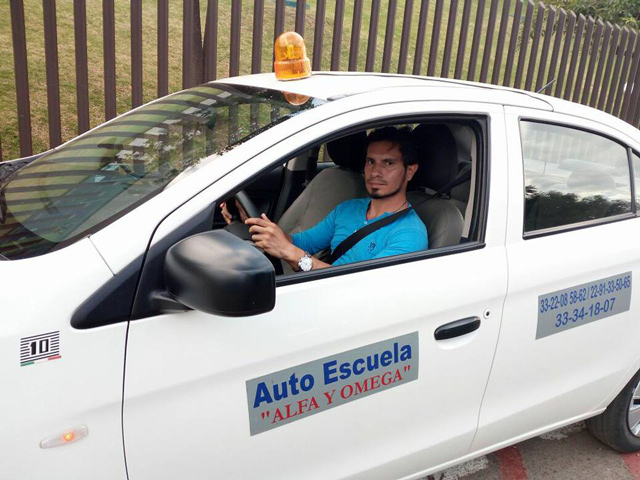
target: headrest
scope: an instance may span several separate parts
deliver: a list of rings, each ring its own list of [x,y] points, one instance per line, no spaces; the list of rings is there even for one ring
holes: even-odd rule
[[[367,135],[365,131],[361,131],[354,134],[342,137],[332,141],[327,144],[327,151],[333,162],[340,167],[358,172],[362,172],[366,161],[367,141]]]
[[[412,187],[426,187],[436,191],[453,181],[457,175],[458,161],[456,141],[448,126],[433,124],[419,124],[412,132],[419,158],[419,168],[411,183]]]

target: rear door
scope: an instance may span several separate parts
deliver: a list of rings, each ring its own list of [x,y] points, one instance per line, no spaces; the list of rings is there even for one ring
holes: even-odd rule
[[[635,284],[640,266],[640,252],[637,241],[640,234],[640,223],[632,203],[628,151],[625,138],[611,128],[574,117],[507,107],[507,129],[509,140],[510,204],[507,244],[509,267],[509,286],[500,340],[480,419],[480,427],[473,449],[480,449],[508,440],[512,442],[546,428],[577,421],[604,407],[631,376],[628,371],[638,359],[637,339],[640,334],[637,307],[640,297]]]
[[[434,114],[462,114],[482,116],[490,126],[484,143],[484,187],[477,201],[489,215],[481,219],[482,237],[463,245],[306,274],[279,279],[275,310],[265,314],[242,318],[219,317],[195,311],[161,314],[133,321],[128,334],[124,410],[124,432],[130,480],[150,478],[337,478],[366,474],[368,478],[398,477],[431,468],[466,454],[476,430],[480,404],[496,345],[506,287],[506,258],[503,244],[506,218],[506,151],[502,107],[471,103],[415,102],[367,108],[325,121],[273,147],[231,173],[173,213],[156,231],[149,257],[196,215],[261,171],[290,157],[297,149],[339,131],[375,120]],[[481,320],[480,328],[466,335],[436,342],[433,332],[443,324],[475,317]],[[488,173],[487,152],[494,163]]]

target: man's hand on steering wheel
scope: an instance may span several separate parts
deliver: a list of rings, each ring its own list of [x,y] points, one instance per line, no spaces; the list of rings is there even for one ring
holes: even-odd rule
[[[244,222],[250,226],[249,231],[252,235],[252,239],[256,246],[264,250],[264,252],[274,257],[282,259],[289,262],[294,262],[304,255],[304,251],[293,245],[291,237],[282,230],[278,225],[273,222],[263,213],[260,217],[249,218]]]

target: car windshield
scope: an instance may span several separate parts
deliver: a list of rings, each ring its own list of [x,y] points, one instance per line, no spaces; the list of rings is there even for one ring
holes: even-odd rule
[[[177,182],[206,162],[213,161],[237,145],[302,111],[313,108],[324,101],[267,89],[211,83],[173,94],[126,114],[39,158],[0,183],[0,258],[16,259],[37,256],[67,245],[98,230]]]

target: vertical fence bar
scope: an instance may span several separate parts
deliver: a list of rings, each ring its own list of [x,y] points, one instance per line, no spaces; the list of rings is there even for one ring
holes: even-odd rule
[[[17,102],[20,151],[20,155],[24,157],[32,155],[32,144],[31,121],[28,74],[24,9],[23,0],[11,0],[10,5],[14,61],[15,78]]]
[[[608,113],[612,113],[612,109],[614,105],[616,88],[617,88],[617,79],[620,78],[623,59],[627,46],[629,35],[629,30],[623,27],[619,45],[616,54],[616,59],[614,69],[611,78],[611,85],[607,96],[607,100],[605,110]]]
[[[582,92],[582,88],[586,66],[586,61],[588,57],[592,40],[595,21],[591,16],[586,20],[587,27],[580,57],[580,61],[572,98],[572,102],[578,102]]]
[[[305,20],[306,0],[296,0],[295,23],[295,31],[299,34],[304,37],[305,25]]]
[[[340,69],[340,60],[342,43],[342,39],[344,16],[344,0],[336,0],[334,20],[334,24],[331,59],[331,65],[330,67],[332,71],[336,71]]]
[[[603,73],[612,33],[613,27],[608,21],[604,29],[604,37],[598,61],[598,64],[595,76],[594,84],[592,90],[588,106],[595,107],[598,100],[598,94],[602,85]]]
[[[362,18],[363,0],[355,0],[353,17],[352,22],[351,41],[349,57],[348,70],[354,72],[357,68],[361,29]]]
[[[592,43],[591,54],[587,71],[582,95],[580,103],[587,105],[590,97],[593,79],[593,75],[595,70],[597,60],[604,27],[604,23],[599,19],[598,19],[594,37]]]
[[[254,0],[253,32],[252,45],[252,59],[251,74],[260,73],[262,70],[262,54],[264,22],[264,0]]]
[[[639,127],[640,119],[640,66],[639,64],[633,83],[633,94],[631,98],[630,106],[630,110],[629,121],[634,127]],[[0,153],[0,159],[1,157],[1,151]]]
[[[556,9],[551,6],[547,12],[547,19],[544,31],[544,40],[542,48],[540,60],[538,66],[538,71],[536,80],[535,91],[538,92],[544,85],[544,77],[547,67],[548,56],[550,49],[556,15]]]
[[[380,0],[372,0],[369,30],[369,36],[367,48],[365,71],[370,72],[374,70],[375,60],[378,27],[380,4]]]
[[[130,18],[131,26],[131,69],[132,107],[134,108],[142,104],[142,78],[143,74],[142,65],[142,0],[131,0],[131,14]]]
[[[422,0],[420,10],[415,52],[413,68],[412,73],[415,75],[420,75],[422,70],[422,62],[424,51],[425,36],[427,25],[427,21],[429,4],[429,0]]]
[[[509,86],[515,57],[515,53],[520,27],[523,4],[522,0],[517,0],[516,3],[511,33],[507,58],[507,62],[504,76],[503,85]]]
[[[284,31],[284,18],[285,0],[276,0],[275,20],[274,31],[274,42],[277,37]]]
[[[183,0],[183,56],[182,88],[188,88],[196,84],[193,78],[194,47],[191,34],[193,30],[194,8],[193,0]],[[136,42],[134,32],[134,19],[134,2],[140,5],[142,0],[131,0],[131,7],[132,52],[132,84],[133,84],[134,70],[142,63],[138,61],[134,61],[134,45]]]
[[[208,0],[207,7],[205,25],[205,30],[203,50],[204,70],[204,80],[209,81],[217,79],[217,62],[218,58],[217,53],[218,27],[218,0]]]
[[[571,41],[573,37],[576,22],[577,18],[574,12],[569,12],[567,27],[565,30],[563,49],[558,72],[557,80],[555,84],[554,96],[559,97],[562,95],[562,89],[564,85],[564,78],[571,45]]]
[[[114,0],[103,0],[103,52],[104,76],[105,121],[117,116],[116,103],[116,66],[115,43],[115,23]]]
[[[628,101],[631,91],[632,86],[629,81],[633,79],[633,75],[635,72],[635,68],[629,69],[631,65],[636,63],[638,49],[640,48],[640,37],[636,31],[632,30],[630,36],[626,54],[624,66],[619,79],[619,83],[616,101],[614,108],[614,114],[624,120],[625,118],[624,103]]]
[[[578,58],[582,41],[586,18],[580,13],[578,20],[576,32],[574,36],[573,49],[569,66],[569,71],[567,75],[567,80],[564,92],[563,99],[568,100],[571,98],[572,89],[575,79],[575,73],[578,62]]]
[[[456,28],[457,12],[458,0],[450,0],[450,4],[447,28],[445,40],[443,60],[441,70],[441,77],[447,78],[449,76],[451,55],[453,48],[454,33]]]
[[[159,0],[157,5],[158,11],[157,52],[158,59],[157,68],[157,94],[159,98],[168,94],[169,87],[168,82],[168,56],[169,44],[168,40],[169,24],[169,7],[168,0]]]
[[[497,42],[496,55],[494,61],[494,66],[492,74],[491,83],[496,84],[500,83],[500,78],[504,49],[506,38],[506,34],[508,26],[510,6],[510,0],[504,0],[501,17],[500,28]]]
[[[382,65],[382,72],[388,73],[390,69],[390,63],[393,46],[395,25],[395,20],[397,9],[397,0],[389,0],[385,36]]]
[[[470,19],[472,0],[465,0],[462,17],[462,22],[460,26],[460,32],[456,57],[456,63],[454,73],[454,78],[458,79],[462,79],[462,72],[464,64],[466,47],[468,34],[468,30]]]
[[[229,76],[235,76],[239,75],[240,57],[240,44],[241,26],[242,4],[242,0],[232,0],[231,21],[231,42],[230,51]]]
[[[618,48],[620,37],[622,30],[617,24],[614,28],[612,25],[613,30],[611,43],[607,60],[607,63],[603,77],[603,82],[599,92],[599,96],[597,104],[598,109],[606,111],[605,102],[608,99],[609,83],[614,62]]]
[[[560,54],[560,50],[562,45],[562,41],[566,19],[566,12],[561,8],[560,11],[556,28],[554,43],[553,49],[548,71],[546,85],[544,93],[548,95],[552,94],[554,83],[557,83],[556,72],[558,59]]]
[[[322,58],[322,49],[323,45],[324,29],[326,5],[326,0],[317,0],[316,7],[316,14],[314,34],[312,69],[316,71],[321,70]]]
[[[639,69],[640,53],[640,36],[636,36],[636,41],[631,68],[625,84],[625,90],[620,118],[630,123],[632,119],[634,111],[634,107],[631,102],[632,92],[634,95],[638,88],[636,81],[635,83],[636,76],[636,72],[640,73]]]
[[[542,29],[545,13],[545,6],[540,2],[538,6],[534,35],[530,54],[527,74],[525,84],[525,90],[531,90],[533,86],[533,82],[535,74],[536,61],[538,56],[539,43],[542,36]],[[540,65],[544,71],[545,65]]]
[[[3,159],[2,144],[2,141],[0,137],[0,162],[1,162],[5,161]]]
[[[527,6],[523,31],[521,40],[517,66],[516,70],[515,85],[514,83],[515,88],[520,88],[524,71],[525,64],[532,23],[534,7],[533,0],[527,0]]]
[[[409,41],[412,23],[412,15],[414,2],[411,0],[406,0],[403,19],[401,41],[398,63],[398,73],[404,74],[406,71]]]
[[[44,35],[46,66],[48,118],[49,130],[49,146],[52,148],[61,144],[60,92],[59,86],[58,49],[56,19],[56,4],[55,0],[43,0]]]
[[[498,0],[491,0],[489,16],[488,20],[486,37],[484,46],[483,57],[481,68],[480,78],[479,81],[483,83],[487,82],[491,59],[491,54],[493,47],[494,30],[495,28],[497,14]]]
[[[472,45],[472,47],[467,78],[469,80],[475,80],[475,74],[478,58],[478,51],[479,49],[481,36],[483,32],[483,25],[485,6],[485,0],[478,0]]]
[[[87,44],[86,5],[85,0],[74,0],[74,22],[76,66],[76,91],[77,103],[78,135],[90,129],[89,114],[88,83]]]
[[[430,49],[427,71],[427,75],[431,76],[435,75],[439,42],[444,0],[436,0],[436,4]]]

